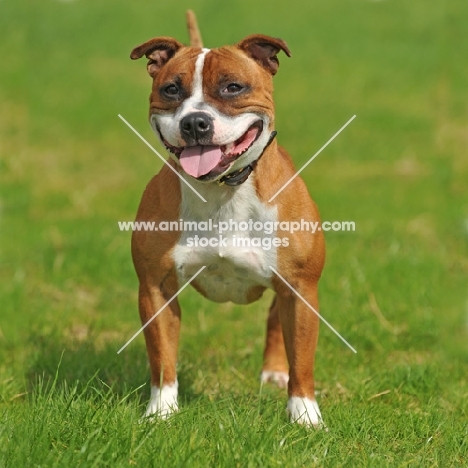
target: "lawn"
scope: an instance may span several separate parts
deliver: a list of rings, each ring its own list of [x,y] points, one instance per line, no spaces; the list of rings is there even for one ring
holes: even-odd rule
[[[178,3],[116,0],[44,1],[0,0],[0,306],[0,468],[35,467],[323,467],[455,467],[468,465],[468,118],[468,11],[465,0],[373,0],[267,2],[197,0]],[[149,372],[142,335],[120,354],[116,353],[140,326],[137,310],[137,282],[130,256],[130,232],[119,232],[117,221],[133,220],[146,183],[163,164],[117,117],[120,113],[158,149],[163,151],[146,121],[150,81],[143,62],[129,61],[131,48],[154,36],[172,36],[186,42],[184,11],[190,7],[196,11],[207,47],[236,42],[252,32],[285,38],[293,54],[290,59],[283,55],[275,83],[278,140],[289,150],[298,169],[354,114],[358,117],[302,173],[324,221],[355,221],[356,232],[327,232],[327,260],[320,286],[321,313],[358,351],[354,354],[328,329],[322,325],[316,359],[317,397],[329,431],[310,430],[287,422],[285,391],[259,384],[267,308],[272,294],[249,306],[210,303],[188,288],[180,295],[183,317],[179,362],[180,412],[167,422],[139,422],[149,396]]]

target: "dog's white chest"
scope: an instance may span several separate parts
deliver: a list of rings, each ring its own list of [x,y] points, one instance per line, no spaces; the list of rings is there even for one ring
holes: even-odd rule
[[[249,303],[248,292],[256,286],[271,287],[272,267],[276,269],[277,251],[273,241],[275,233],[270,231],[277,219],[277,207],[270,207],[259,200],[256,194],[252,179],[253,174],[247,181],[236,189],[202,184],[193,185],[207,200],[206,204],[182,184],[182,200],[180,216],[186,226],[173,252],[173,256],[180,285],[184,285],[202,266],[206,267],[195,280],[209,299],[218,302]]]

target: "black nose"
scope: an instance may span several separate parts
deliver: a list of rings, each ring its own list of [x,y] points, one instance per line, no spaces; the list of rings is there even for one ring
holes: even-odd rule
[[[184,117],[180,122],[180,128],[182,136],[188,144],[197,144],[195,143],[207,144],[211,143],[213,131],[212,119],[210,115],[202,112],[194,112]]]

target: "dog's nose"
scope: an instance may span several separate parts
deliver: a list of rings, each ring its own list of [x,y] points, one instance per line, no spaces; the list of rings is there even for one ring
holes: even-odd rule
[[[195,112],[184,117],[180,122],[180,129],[183,137],[189,144],[198,143],[206,144],[210,143],[213,131],[212,119],[211,116],[203,112]]]

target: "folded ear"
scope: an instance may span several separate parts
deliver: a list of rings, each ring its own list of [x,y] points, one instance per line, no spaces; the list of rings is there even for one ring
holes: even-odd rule
[[[171,59],[174,55],[183,45],[175,39],[168,37],[160,37],[158,38],[153,38],[137,47],[132,50],[130,57],[133,60],[140,59],[144,54],[149,60],[147,66],[148,72],[153,78],[166,62]]]
[[[237,44],[237,46],[248,54],[252,58],[269,71],[273,75],[275,75],[279,66],[277,55],[281,50],[290,58],[291,54],[286,44],[283,40],[263,35],[252,35],[247,37]]]

